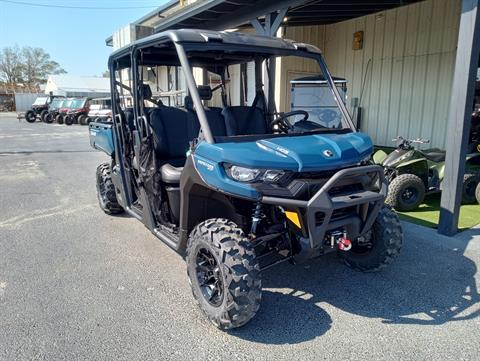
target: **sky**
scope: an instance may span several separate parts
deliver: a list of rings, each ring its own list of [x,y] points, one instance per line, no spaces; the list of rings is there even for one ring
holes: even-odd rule
[[[107,68],[108,57],[113,48],[105,46],[105,39],[111,35],[116,30],[130,23],[135,21],[156,8],[167,2],[166,0],[12,0],[23,4],[16,4],[0,0],[0,49],[17,44],[20,47],[24,46],[41,47],[70,74],[85,76],[100,76]],[[54,8],[55,5],[61,6],[88,7],[96,8],[103,7],[109,9],[88,9]],[[24,3],[45,5],[47,6],[29,6]],[[118,9],[122,7],[131,7],[128,9]]]

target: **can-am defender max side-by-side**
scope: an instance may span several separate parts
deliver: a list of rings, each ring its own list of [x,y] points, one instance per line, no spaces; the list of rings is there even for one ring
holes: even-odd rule
[[[109,57],[111,79],[113,120],[111,124],[91,122],[89,131],[91,145],[111,156],[111,161],[97,168],[97,188],[100,207],[109,214],[125,211],[140,220],[160,239],[185,257],[193,294],[208,319],[219,328],[226,329],[242,326],[254,316],[260,307],[263,270],[284,261],[298,262],[335,251],[348,266],[361,271],[376,271],[392,261],[399,253],[402,243],[402,229],[396,214],[383,204],[387,189],[382,167],[368,164],[373,148],[370,138],[356,130],[327,69],[320,51],[314,46],[280,39],[232,33],[195,30],[175,30],[152,35],[117,51]],[[328,128],[308,119],[308,112],[300,110],[278,114],[272,101],[267,104],[262,82],[271,71],[271,65],[278,57],[294,57],[303,62],[312,62],[329,85],[331,92],[324,95],[336,100],[341,120],[337,128]],[[160,84],[162,78],[189,91],[181,106],[166,106],[152,98],[152,89],[146,84]],[[133,108],[128,108],[120,102],[125,93],[133,95]],[[203,84],[197,84],[192,70],[203,76]],[[171,68],[182,68],[173,77]],[[253,97],[247,86],[257,90]]]

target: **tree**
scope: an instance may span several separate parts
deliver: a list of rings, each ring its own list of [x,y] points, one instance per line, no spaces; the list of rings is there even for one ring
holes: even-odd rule
[[[3,48],[0,52],[0,76],[4,82],[9,83],[16,83],[21,82],[23,65],[21,59],[21,52],[18,46],[16,45],[12,47],[7,47]]]
[[[111,77],[110,76],[110,74],[109,70],[107,70],[102,73],[102,77],[107,78]]]
[[[25,83],[35,85],[46,82],[49,74],[63,74],[67,72],[56,62],[50,59],[50,55],[41,48],[24,47],[22,50],[22,77]]]
[[[16,45],[13,47],[5,47],[0,52],[0,79],[7,83],[26,83],[35,86],[47,81],[48,75],[53,74],[61,74],[66,73],[59,64],[51,59],[49,54],[40,48],[24,47],[21,49]]]

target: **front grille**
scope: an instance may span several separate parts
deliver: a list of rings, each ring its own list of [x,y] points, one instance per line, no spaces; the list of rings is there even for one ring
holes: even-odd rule
[[[354,207],[348,207],[346,208],[345,208],[334,210],[330,219],[330,222],[334,222],[351,216],[355,214],[356,212],[356,208]],[[321,212],[317,212],[315,215],[315,222],[316,226],[318,226],[322,225],[325,221],[325,213]]]

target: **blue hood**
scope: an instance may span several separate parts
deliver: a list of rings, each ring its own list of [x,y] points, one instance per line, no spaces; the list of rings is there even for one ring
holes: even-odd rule
[[[217,163],[223,162],[251,168],[268,169],[277,169],[295,171],[317,171],[343,168],[357,164],[361,161],[370,156],[373,150],[372,140],[365,133],[352,133],[342,134],[325,134],[278,137],[249,142],[233,142],[210,144],[203,142],[198,145],[195,154]]]

